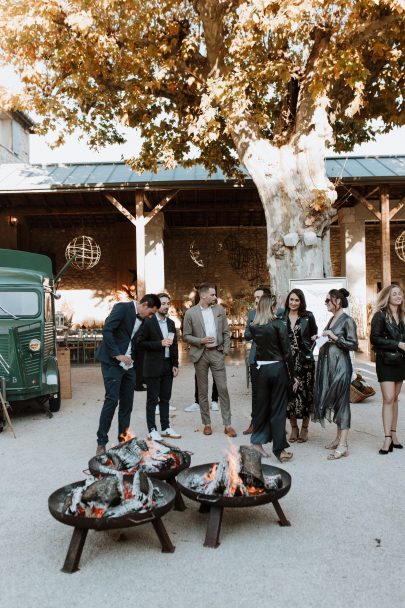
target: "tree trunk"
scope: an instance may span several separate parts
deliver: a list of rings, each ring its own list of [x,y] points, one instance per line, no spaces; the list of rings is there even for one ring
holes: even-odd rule
[[[318,127],[280,147],[275,146],[265,139],[245,137],[242,145],[239,146],[240,158],[256,185],[264,208],[267,227],[267,261],[272,289],[279,299],[283,301],[289,290],[289,278],[321,278],[332,274],[329,245],[329,227],[331,218],[335,213],[331,206],[337,196],[333,185],[328,179],[325,166],[326,144],[329,135],[326,129],[319,129],[319,122]]]

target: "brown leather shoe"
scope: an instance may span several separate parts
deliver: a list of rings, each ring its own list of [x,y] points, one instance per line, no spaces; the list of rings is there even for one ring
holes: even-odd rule
[[[252,434],[253,430],[253,425],[251,422],[249,426],[244,432],[243,430],[243,435],[247,435]]]
[[[224,428],[224,432],[228,437],[232,437],[232,438],[237,436],[237,434],[235,430],[230,426],[228,426]]]
[[[99,444],[97,446],[96,452],[96,456],[102,456],[106,454],[106,449],[105,445]]]
[[[203,434],[206,435],[212,435],[212,429],[211,425],[205,425],[203,430]]]

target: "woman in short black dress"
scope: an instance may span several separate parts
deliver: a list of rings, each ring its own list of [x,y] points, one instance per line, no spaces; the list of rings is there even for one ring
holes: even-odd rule
[[[286,299],[284,311],[282,315],[286,323],[294,361],[294,377],[298,379],[299,383],[297,391],[290,397],[287,409],[287,413],[291,426],[290,442],[305,443],[308,438],[309,417],[312,410],[315,373],[315,364],[312,352],[313,341],[317,338],[318,328],[313,313],[306,310],[306,302],[304,294],[300,289],[295,288],[290,291]],[[302,419],[301,430],[298,426],[298,419]]]
[[[378,452],[385,455],[392,451],[394,447],[402,450],[403,446],[398,441],[396,433],[398,414],[398,399],[405,376],[405,312],[403,306],[403,292],[398,286],[390,285],[381,290],[378,296],[376,307],[377,310],[372,319],[370,341],[376,353],[376,367],[377,377],[380,384],[383,399],[382,414],[385,438],[384,445]]]

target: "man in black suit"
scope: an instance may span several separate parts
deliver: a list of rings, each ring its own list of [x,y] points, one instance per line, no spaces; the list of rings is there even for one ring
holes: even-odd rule
[[[117,303],[106,320],[103,329],[103,339],[96,353],[96,359],[100,361],[105,388],[105,398],[100,417],[97,439],[98,445],[96,455],[103,455],[106,451],[105,447],[108,442],[108,434],[116,408],[119,402],[118,419],[118,441],[122,440],[125,436],[130,423],[136,380],[135,369],[133,365],[136,345],[136,335],[145,319],[154,315],[160,306],[160,299],[154,294],[147,294],[138,302],[134,301]]]
[[[143,373],[147,388],[146,415],[149,437],[154,440],[159,440],[163,437],[178,438],[182,436],[170,427],[169,414],[169,404],[172,390],[173,378],[178,375],[178,346],[174,321],[167,317],[170,304],[170,298],[165,292],[158,295],[161,305],[157,313],[145,321],[137,336],[137,343],[144,351],[144,360]],[[155,416],[157,403],[159,408],[161,427],[161,434],[157,430]]]

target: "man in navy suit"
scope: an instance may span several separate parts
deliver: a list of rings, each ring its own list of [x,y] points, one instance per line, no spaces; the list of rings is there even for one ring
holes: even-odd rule
[[[103,339],[96,353],[96,359],[100,361],[105,388],[105,398],[100,417],[97,439],[98,445],[96,455],[105,454],[108,441],[108,434],[116,408],[119,402],[118,419],[118,441],[122,440],[125,435],[130,423],[136,380],[135,369],[133,365],[137,333],[146,318],[153,316],[160,306],[160,299],[154,294],[146,294],[139,303],[134,301],[117,303],[106,320],[103,329]]]
[[[178,438],[182,436],[170,426],[169,415],[169,404],[171,396],[173,380],[178,374],[178,346],[174,321],[167,317],[170,304],[170,297],[165,293],[158,294],[161,304],[160,308],[155,315],[145,321],[137,335],[137,343],[144,352],[143,374],[147,387],[146,417],[150,439],[159,440],[163,437]],[[156,407],[159,403],[159,408],[161,427],[161,434],[157,429],[155,419]]]

